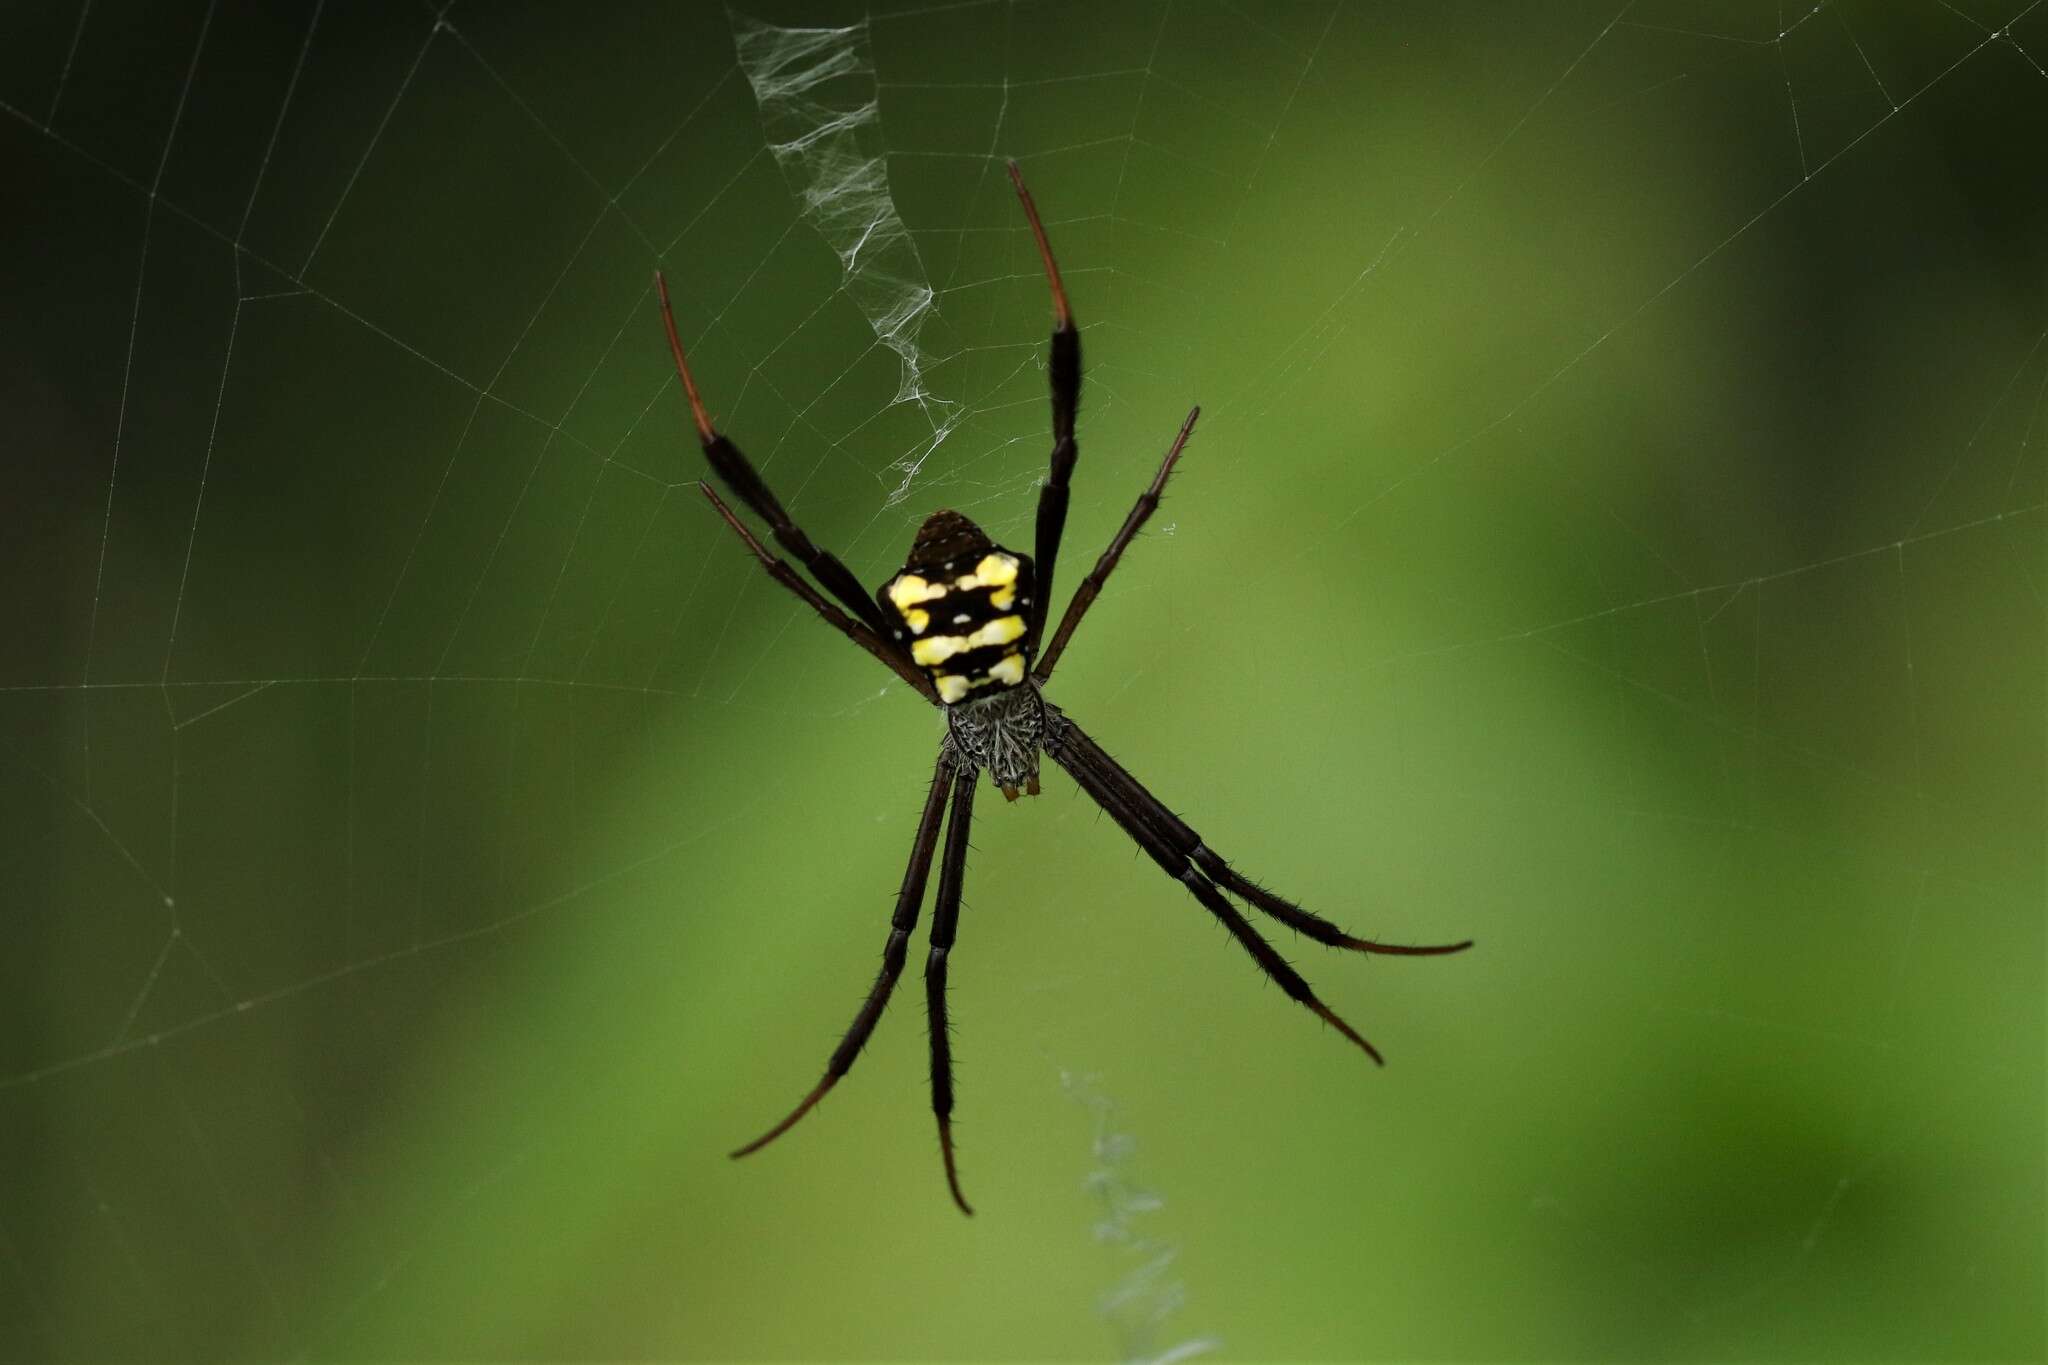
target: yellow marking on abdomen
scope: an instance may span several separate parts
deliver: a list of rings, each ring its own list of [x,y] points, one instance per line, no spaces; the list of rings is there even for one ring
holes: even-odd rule
[[[954,655],[984,646],[1009,644],[1024,635],[1026,627],[1021,615],[1009,615],[990,621],[969,635],[936,635],[913,641],[911,651],[914,662],[924,667],[934,667]]]
[[[969,646],[981,646],[1011,643],[1025,633],[1025,623],[1020,615],[1009,615],[990,621],[968,638]]]
[[[904,574],[889,586],[889,596],[892,603],[907,616],[909,609],[917,604],[945,597],[949,590],[945,583],[933,583],[916,574]]]
[[[963,636],[953,635],[949,636],[935,636],[914,641],[912,645],[912,654],[914,662],[923,667],[934,667],[968,647]]]

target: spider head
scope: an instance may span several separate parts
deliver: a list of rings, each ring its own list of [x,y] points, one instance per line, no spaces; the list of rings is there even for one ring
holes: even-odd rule
[[[914,663],[930,677],[941,701],[948,706],[987,698],[1025,683],[1035,642],[1028,638],[1034,576],[1031,558],[996,546],[974,522],[955,511],[943,509],[930,515],[920,528],[904,569],[878,588],[876,598],[896,640],[909,650]]]

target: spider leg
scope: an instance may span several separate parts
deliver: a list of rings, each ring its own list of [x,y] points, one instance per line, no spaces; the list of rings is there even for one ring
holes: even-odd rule
[[[930,702],[939,704],[930,680],[864,625],[850,618],[819,594],[809,582],[766,549],[709,484],[699,481],[698,487],[728,525],[773,578],[805,602],[826,622],[894,671]]]
[[[1152,794],[1064,714],[1060,721],[1060,751],[1053,755],[1072,771],[1070,758],[1087,766],[1099,781],[1112,788],[1148,829],[1185,863],[1191,863],[1219,885],[1240,896],[1266,914],[1322,944],[1371,954],[1422,956],[1451,954],[1473,947],[1473,939],[1438,945],[1407,945],[1356,937],[1337,926],[1245,878],[1203,842],[1199,835]],[[1167,870],[1178,876],[1178,865]]]
[[[1071,474],[1078,456],[1074,430],[1081,388],[1080,342],[1053,253],[1037,211],[1015,160],[1008,163],[1008,172],[1034,236],[1051,291],[1055,320],[1049,343],[1048,370],[1051,395],[1053,445],[1047,479],[1042,488],[1036,518],[1035,558],[1036,582],[1031,609],[1028,638],[1034,642],[1041,638],[1054,580],[1054,572],[1068,510]]]
[[[973,1214],[959,1184],[951,1131],[951,1116],[954,1104],[946,998],[947,959],[956,932],[978,769],[966,766],[955,775],[952,808],[948,819],[925,973],[929,1029],[932,1104],[940,1138],[945,1171],[952,1198],[963,1214]]]
[[[1200,414],[1199,406],[1191,409],[1147,489],[1140,495],[1115,536],[1075,593],[1064,612],[1051,642],[1046,646],[1032,674],[1041,683],[1047,680],[1078,626],[1130,542],[1159,505],[1162,493]]]
[[[1214,883],[1168,840],[1160,826],[1093,763],[1086,747],[1058,741],[1048,744],[1048,751],[1072,775],[1080,786],[1169,876],[1181,882],[1232,935],[1270,979],[1291,998],[1313,1012],[1362,1049],[1377,1065],[1385,1062],[1378,1050],[1317,997],[1305,979],[1232,907]]]
[[[829,1061],[824,1077],[783,1120],[758,1138],[731,1153],[734,1158],[746,1156],[762,1148],[793,1126],[848,1072],[878,1023],[906,961],[909,937],[916,924],[940,830],[940,819],[955,770],[943,748],[934,772],[896,904],[880,970],[870,992]]]
[[[655,275],[664,327],[680,382],[686,391],[694,423],[709,464],[722,481],[768,525],[775,539],[808,569],[818,582],[880,640],[886,642],[891,635],[878,607],[840,559],[815,545],[790,517],[755,468],[735,444],[715,429],[689,370],[673,314],[664,276],[658,270]]]

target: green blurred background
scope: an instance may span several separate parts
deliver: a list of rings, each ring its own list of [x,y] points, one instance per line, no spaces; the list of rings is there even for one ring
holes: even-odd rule
[[[703,6],[394,5],[13,3],[0,19],[4,604],[0,604],[0,1356],[39,1358],[1110,1359],[1206,1348],[1233,1359],[2039,1358],[2044,1350],[2044,502],[2048,502],[2048,9],[2025,3],[1374,5],[984,3],[754,9],[769,25],[856,25],[816,43],[844,72],[795,95],[766,87],[809,40]],[[1247,871],[1365,934],[1480,943],[1460,959],[1394,962],[1284,947],[1390,1058],[1377,1072],[1270,988],[1219,930],[1056,773],[1039,801],[983,804],[952,979],[969,1221],[947,1202],[930,1125],[916,966],[854,1075],[798,1131],[744,1165],[724,1158],[808,1088],[869,980],[938,734],[933,715],[769,584],[705,508],[648,281],[664,265],[711,404],[816,536],[879,582],[932,507],[958,506],[1024,549],[1045,452],[1044,288],[1000,166],[1017,156],[1065,263],[1090,361],[1068,577],[1107,539],[1191,401],[1206,415],[1170,497],[1062,666],[1056,698]],[[849,146],[887,170],[875,196],[821,191]],[[837,252],[885,201],[909,235],[843,264]],[[804,129],[872,100],[877,112],[834,143]]]

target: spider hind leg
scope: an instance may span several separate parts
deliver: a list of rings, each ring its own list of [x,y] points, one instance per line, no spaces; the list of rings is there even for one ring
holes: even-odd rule
[[[875,603],[862,592],[860,583],[836,555],[815,545],[789,514],[751,462],[730,439],[716,429],[690,370],[676,323],[664,274],[654,273],[661,316],[678,380],[685,390],[693,422],[708,464],[727,487],[768,525],[775,540],[810,571],[817,580],[849,613],[879,639],[886,639],[887,626]]]

